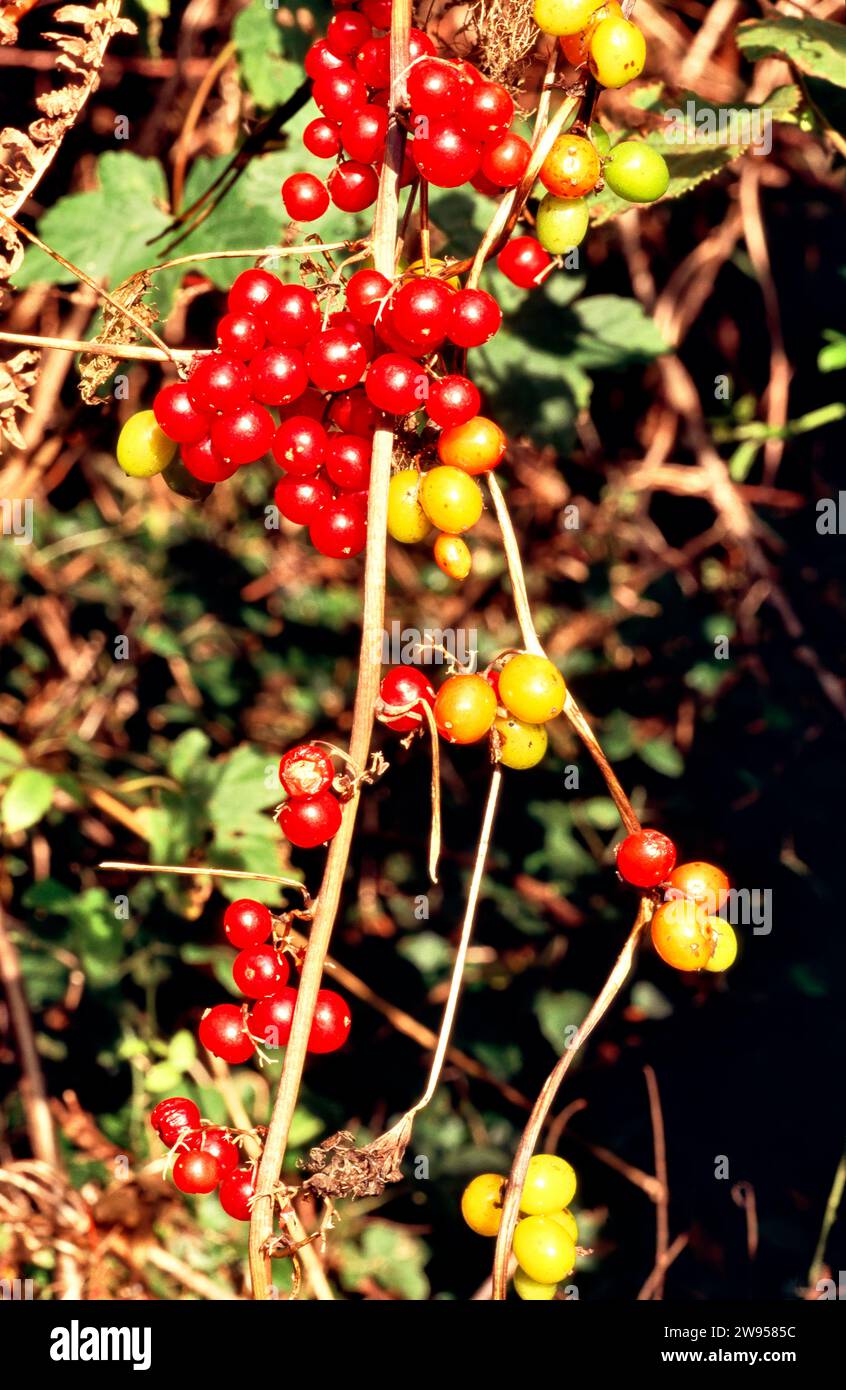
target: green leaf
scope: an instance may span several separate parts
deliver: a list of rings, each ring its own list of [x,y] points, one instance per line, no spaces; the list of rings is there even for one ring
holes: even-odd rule
[[[827,344],[818,354],[817,365],[820,372],[825,373],[846,369],[846,336],[834,330],[827,330],[822,334]]]
[[[294,1112],[289,1135],[289,1143],[294,1148],[301,1148],[310,1143],[326,1130],[324,1121],[300,1104]]]
[[[16,768],[21,767],[25,761],[24,753],[13,741],[4,734],[0,733],[0,778],[4,778]]]
[[[571,1043],[576,1031],[586,1016],[592,1002],[590,996],[578,991],[566,991],[558,993],[542,989],[535,999],[535,1012],[541,1032],[554,1050],[560,1055]]]
[[[291,61],[285,57],[287,35],[292,40],[303,31],[292,28],[283,31],[278,21],[278,11],[267,4],[265,0],[255,0],[236,15],[232,25],[232,37],[236,45],[241,75],[257,106],[268,110],[286,101],[303,81],[305,76],[301,62]]]
[[[449,966],[453,957],[453,953],[448,943],[437,933],[430,931],[420,931],[402,939],[397,946],[397,951],[400,956],[409,961],[425,976],[439,977]]]
[[[208,813],[212,822],[226,831],[249,824],[256,812],[275,806],[282,796],[274,761],[249,745],[241,745],[227,759],[216,765],[219,773],[208,804]]]
[[[735,35],[737,45],[752,62],[773,56],[780,56],[788,59],[800,71],[810,76],[823,79],[840,87],[846,87],[846,30],[842,24],[802,17],[746,21],[738,26]]]
[[[674,778],[682,776],[684,772],[684,760],[679,750],[669,739],[658,737],[640,746],[638,752],[640,759],[656,771],[667,777]]]
[[[168,1061],[153,1064],[146,1073],[144,1080],[147,1091],[153,1095],[160,1095],[175,1091],[179,1087],[181,1080],[181,1072]]]
[[[665,342],[654,323],[635,300],[612,295],[598,295],[577,301],[571,308],[579,324],[579,330],[569,359],[588,371],[604,369],[621,370],[635,363],[650,361],[669,350],[669,345]]]
[[[24,768],[14,774],[3,796],[0,813],[5,831],[11,833],[27,829],[39,821],[50,807],[55,784],[52,776],[40,770]]]
[[[207,758],[211,744],[207,735],[199,729],[191,729],[179,736],[170,748],[167,766],[172,776],[181,783],[185,783],[198,762]]]
[[[176,1032],[171,1039],[168,1049],[168,1061],[180,1074],[189,1071],[197,1057],[197,1049],[194,1035],[189,1031],[184,1029]]]

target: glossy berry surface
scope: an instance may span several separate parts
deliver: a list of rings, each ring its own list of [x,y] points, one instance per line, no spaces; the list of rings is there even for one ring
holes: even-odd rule
[[[266,405],[275,406],[285,405],[297,399],[305,390],[308,384],[308,375],[302,353],[297,348],[282,346],[271,346],[261,351],[253,360],[250,367],[250,388],[256,400]]]
[[[329,175],[327,181],[328,192],[334,205],[340,210],[349,213],[359,212],[369,207],[375,202],[378,191],[378,175],[371,165],[355,159],[350,159],[339,164]]]
[[[670,171],[665,159],[658,151],[644,141],[630,140],[614,146],[604,165],[603,174],[608,187],[619,196],[632,203],[648,203],[660,198],[667,192],[670,180]]]
[[[461,98],[464,85],[457,69],[443,60],[434,58],[420,60],[407,74],[407,91],[414,116],[436,117],[453,108]]]
[[[343,147],[350,159],[369,165],[376,163],[383,155],[388,124],[388,114],[386,109],[380,106],[366,105],[344,117],[340,126],[340,134]]]
[[[365,40],[371,36],[372,30],[369,20],[362,14],[353,9],[344,9],[335,14],[330,20],[327,27],[325,39],[328,47],[336,56],[347,57],[355,52]]]
[[[264,317],[273,300],[280,293],[281,283],[277,277],[270,272],[261,268],[255,268],[243,271],[237,275],[228,293],[227,304],[229,312],[236,315],[247,314],[254,316],[260,323],[264,323]]]
[[[548,658],[530,653],[521,653],[508,660],[499,676],[499,697],[506,709],[520,719],[530,723],[542,724],[547,722],[562,712],[566,693],[566,685],[559,671]]]
[[[240,1154],[237,1144],[233,1142],[224,1128],[206,1127],[188,1139],[186,1145],[188,1149],[201,1151],[210,1155],[217,1161],[221,1178],[238,1167]]]
[[[250,1221],[250,1203],[255,1194],[256,1170],[251,1166],[242,1166],[225,1176],[220,1184],[218,1195],[221,1206],[230,1217],[243,1221]]]
[[[385,675],[380,684],[380,700],[387,710],[380,713],[380,720],[397,733],[406,733],[425,726],[425,718],[420,707],[424,702],[430,709],[434,706],[436,697],[434,688],[428,676],[417,666],[396,666]]]
[[[536,1154],[530,1159],[520,1201],[520,1211],[527,1215],[546,1215],[560,1211],[569,1204],[576,1192],[577,1182],[575,1170],[566,1160],[556,1155],[546,1154]]]
[[[445,534],[439,534],[436,539],[433,549],[433,557],[439,569],[449,577],[460,581],[466,579],[472,568],[472,556],[469,548],[462,537]]]
[[[244,363],[227,354],[215,352],[200,359],[193,369],[187,383],[187,392],[190,402],[202,414],[229,413],[248,402],[250,394],[250,378]]]
[[[359,491],[367,488],[370,478],[372,445],[370,440],[357,435],[344,433],[329,436],[326,452],[325,465],[327,475],[337,487],[349,491]]]
[[[214,448],[210,437],[207,437],[198,444],[181,446],[181,458],[186,469],[191,476],[206,484],[213,484],[227,479],[232,476],[239,466],[236,462],[224,459]]]
[[[254,1048],[244,1029],[244,1021],[241,1008],[234,1004],[219,1004],[207,1010],[200,1022],[198,1033],[200,1042],[209,1052],[227,1062],[235,1064],[247,1061],[253,1054]]]
[[[269,451],[275,430],[275,425],[272,417],[262,404],[247,403],[231,413],[217,418],[212,424],[210,438],[213,450],[223,459],[240,466],[257,460]]]
[[[287,961],[271,945],[253,946],[239,952],[233,963],[232,970],[234,985],[247,999],[259,999],[274,992],[287,983],[289,969]]]
[[[155,1106],[150,1115],[150,1124],[167,1147],[171,1147],[185,1130],[195,1130],[200,1124],[201,1116],[198,1106],[189,1099],[182,1097],[171,1097],[161,1101]]]
[[[320,390],[326,392],[336,392],[355,386],[362,378],[367,362],[366,353],[360,342],[346,330],[329,328],[312,338],[305,350],[305,364],[310,380]]]
[[[324,116],[339,124],[349,112],[364,106],[367,101],[367,88],[361,76],[345,65],[330,72],[323,73],[314,82],[312,93],[313,100]]]
[[[315,476],[305,477],[290,476],[282,479],[274,490],[274,501],[281,515],[287,520],[300,525],[310,525],[321,509],[333,500],[333,492],[331,486],[324,478]]]
[[[463,127],[473,139],[487,142],[506,133],[514,116],[514,103],[506,89],[498,83],[484,80],[464,87],[463,99],[459,111],[459,118]]]
[[[438,466],[423,475],[420,492],[421,505],[432,523],[438,530],[455,535],[460,535],[475,525],[481,515],[484,503],[481,490],[475,480],[462,470],[454,467]]]
[[[223,918],[224,935],[231,945],[239,949],[260,945],[267,941],[272,931],[272,917],[269,909],[263,904],[250,899],[239,899],[228,905]]]
[[[550,1301],[555,1298],[558,1288],[557,1283],[545,1284],[530,1278],[519,1265],[515,1270],[513,1278],[514,1291],[522,1301]]]
[[[684,971],[697,971],[706,967],[714,951],[716,941],[709,923],[707,909],[701,904],[687,898],[679,898],[664,903],[656,911],[651,922],[651,938],[656,951],[667,964]]]
[[[539,28],[545,32],[556,36],[577,34],[589,24],[592,15],[599,5],[600,0],[534,0],[534,19]]]
[[[247,313],[238,314],[231,313],[224,315],[217,323],[217,339],[220,350],[242,360],[249,360],[264,346],[266,339],[264,327],[256,317]]]
[[[303,133],[303,144],[309,152],[319,158],[326,159],[334,159],[340,154],[342,146],[339,126],[323,117],[317,117],[306,126]]]
[[[676,866],[669,875],[667,895],[683,895],[704,904],[711,915],[715,915],[726,902],[730,886],[728,876],[718,867],[704,861],[693,861]]]
[[[154,400],[153,411],[157,423],[168,438],[180,444],[197,444],[208,434],[211,417],[209,412],[197,409],[192,402],[186,383],[179,382],[166,385],[158,391]]]
[[[161,472],[172,462],[177,450],[177,444],[166,435],[157,422],[153,409],[134,413],[123,425],[116,445],[116,455],[119,466],[127,476],[143,478],[154,476]]]
[[[575,1244],[563,1227],[548,1215],[535,1215],[526,1217],[517,1223],[513,1243],[513,1251],[519,1265],[530,1278],[544,1284],[556,1283],[568,1276],[575,1266],[576,1253]]]
[[[512,715],[497,716],[493,726],[499,741],[498,753],[500,764],[513,770],[526,770],[538,764],[546,754],[548,743],[548,737],[545,727],[541,724],[530,724],[516,718]]]
[[[305,172],[290,175],[282,184],[281,193],[285,209],[289,217],[294,221],[305,222],[316,220],[326,212],[330,203],[329,193],[325,184],[313,174]]]
[[[622,841],[617,850],[617,869],[623,879],[631,885],[641,888],[654,888],[667,879],[676,862],[676,847],[670,839],[659,831],[647,829],[629,835]]]
[[[366,378],[365,387],[369,400],[380,410],[397,415],[409,414],[418,409],[427,392],[427,380],[423,369],[413,358],[397,353],[385,353],[376,358],[371,365]]]
[[[470,134],[451,117],[439,117],[428,122],[427,135],[415,137],[412,146],[412,156],[420,174],[436,187],[455,188],[470,181],[480,168],[481,154],[478,143]]]
[[[284,805],[279,816],[279,826],[290,842],[299,848],[310,849],[316,848],[333,838],[341,824],[342,816],[340,804],[331,791],[326,790],[313,795],[293,798]]]
[[[501,1174],[485,1173],[477,1176],[465,1187],[461,1200],[461,1213],[466,1224],[478,1235],[492,1237],[497,1235],[501,1222],[505,1179]]]
[[[308,1052],[315,1054],[325,1054],[338,1050],[348,1039],[352,1021],[348,1004],[337,992],[327,989],[322,989],[318,992],[313,1020],[308,1041]]]
[[[297,284],[279,284],[277,293],[270,300],[264,315],[265,326],[270,342],[279,346],[301,348],[320,330],[321,314],[317,298],[312,290]]]
[[[490,341],[501,327],[502,312],[493,296],[481,289],[465,288],[458,291],[451,299],[447,334],[450,340],[457,345],[466,348],[478,347]]]
[[[452,299],[454,293],[443,279],[435,277],[417,277],[405,282],[395,293],[391,302],[393,322],[398,332],[421,349],[427,351],[439,346],[446,338]]]
[[[600,176],[600,163],[598,154],[591,141],[582,136],[566,134],[556,139],[539,172],[540,180],[549,191],[558,196],[580,198],[593,190]]]
[[[262,1049],[274,1051],[286,1046],[289,1040],[297,993],[296,989],[290,986],[284,986],[270,995],[259,1000],[253,1007],[249,1016],[249,1030]]]
[[[366,512],[351,499],[339,498],[329,502],[319,511],[310,524],[309,531],[311,542],[320,553],[331,558],[351,558],[361,553],[365,546],[367,529]]]
[[[476,416],[481,404],[481,400],[478,390],[469,379],[456,373],[439,378],[431,383],[426,401],[426,411],[430,419],[436,424],[446,429],[464,425]]]
[[[335,775],[334,765],[328,752],[317,744],[302,744],[288,751],[282,758],[279,765],[279,778],[285,792],[292,797],[317,794],[330,788]]]
[[[387,526],[388,535],[402,544],[411,544],[421,541],[431,529],[431,524],[419,501],[420,475],[416,468],[406,468],[393,473],[389,482]]]
[[[475,674],[462,674],[448,677],[438,690],[434,708],[434,714],[439,733],[449,742],[462,745],[477,742],[491,729],[497,712],[497,702],[493,689],[483,676]]]
[[[360,323],[370,326],[374,324],[381,305],[390,289],[391,281],[385,276],[374,269],[365,268],[355,272],[347,283],[346,292],[346,301],[348,310]]]
[[[722,918],[713,916],[707,919],[714,942],[713,951],[705,966],[706,970],[713,973],[722,973],[731,967],[735,962],[738,951],[738,940],[732,925]]]
[[[645,64],[646,54],[646,44],[643,34],[635,24],[623,18],[612,16],[601,21],[592,32],[589,47],[589,61],[591,73],[603,87],[617,89],[640,76]]]
[[[482,176],[501,189],[514,188],[519,183],[527,169],[531,156],[531,147],[523,138],[514,132],[506,132],[500,139],[485,148],[481,161],[480,170]]]
[[[221,1176],[220,1165],[212,1153],[200,1150],[178,1153],[173,1166],[173,1180],[176,1187],[183,1193],[194,1195],[208,1194],[216,1188]]]
[[[536,217],[536,231],[542,247],[553,255],[564,255],[576,248],[585,237],[589,224],[588,203],[582,199],[560,197],[548,192],[538,207]]]
[[[544,273],[552,264],[551,256],[541,245],[537,239],[529,236],[524,236],[511,239],[497,256],[497,267],[514,284],[523,289],[535,288],[541,283]]]
[[[507,441],[503,432],[497,424],[484,416],[473,416],[471,419],[444,430],[438,442],[438,457],[444,465],[457,468],[472,476],[483,474],[497,467],[504,455]]]
[[[321,423],[307,416],[294,415],[283,421],[275,432],[272,440],[271,451],[275,462],[286,471],[299,477],[313,475],[323,463],[328,442],[328,435]]]

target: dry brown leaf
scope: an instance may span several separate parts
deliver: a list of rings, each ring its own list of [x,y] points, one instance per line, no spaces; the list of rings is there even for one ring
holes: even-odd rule
[[[26,446],[17,424],[17,413],[31,411],[28,396],[37,378],[40,353],[31,349],[24,349],[12,358],[0,363],[0,451],[2,451],[3,439],[7,437],[15,449],[22,449]]]
[[[148,327],[152,327],[158,317],[155,305],[143,302],[143,296],[150,288],[152,276],[150,271],[144,270],[131,275],[111,292],[111,299],[131,312]],[[80,368],[80,392],[85,404],[99,403],[102,399],[96,395],[97,388],[109,379],[116,369],[116,360],[112,357],[95,353],[83,355]],[[106,301],[103,306],[103,327],[97,337],[92,340],[92,348],[98,343],[113,345],[135,344],[140,335],[137,327],[116,305]]]

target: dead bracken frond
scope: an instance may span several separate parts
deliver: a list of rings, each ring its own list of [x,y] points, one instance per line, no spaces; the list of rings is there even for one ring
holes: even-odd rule
[[[355,1198],[380,1196],[387,1184],[400,1181],[402,1177],[401,1163],[412,1132],[412,1117],[405,1115],[392,1129],[362,1148],[356,1148],[352,1134],[342,1130],[311,1150],[303,1165],[311,1175],[303,1182],[303,1190],[322,1198]]]
[[[111,346],[134,344],[140,337],[138,320],[151,329],[158,316],[155,306],[144,302],[143,297],[150,288],[152,279],[151,271],[143,270],[132,275],[111,292],[111,300],[103,303],[103,327],[92,343],[92,349],[99,343]],[[93,353],[84,355],[81,365],[79,390],[85,404],[95,404],[101,400],[96,394],[97,388],[108,380],[116,369],[116,359],[111,356]],[[136,322],[120,311],[124,308],[132,312]]]
[[[40,353],[31,349],[23,349],[10,359],[0,362],[0,452],[4,438],[8,438],[13,448],[23,450],[25,443],[17,423],[18,414],[30,411],[29,394],[37,378]]]

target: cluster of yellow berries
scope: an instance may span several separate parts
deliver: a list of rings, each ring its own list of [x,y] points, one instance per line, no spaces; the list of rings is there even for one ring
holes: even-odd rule
[[[517,1263],[513,1287],[520,1298],[531,1302],[554,1299],[560,1282],[572,1273],[576,1263],[578,1234],[577,1223],[569,1208],[577,1187],[576,1172],[567,1161],[556,1155],[541,1154],[531,1157],[520,1201],[521,1217],[516,1225],[512,1248]],[[499,1232],[506,1179],[500,1174],[485,1173],[473,1179],[462,1194],[461,1207],[464,1220],[476,1234],[494,1238]]]

